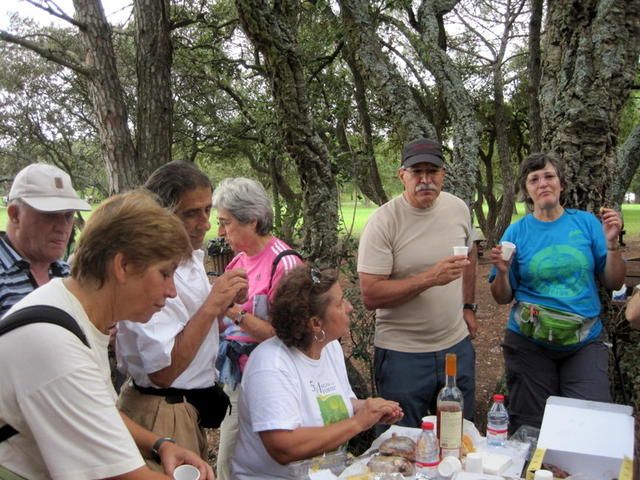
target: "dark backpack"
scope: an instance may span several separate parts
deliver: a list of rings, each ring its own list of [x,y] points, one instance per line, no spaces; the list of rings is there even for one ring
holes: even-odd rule
[[[41,305],[35,305],[24,308],[4,317],[0,321],[0,336],[17,328],[34,323],[48,323],[60,326],[68,330],[77,336],[83,343],[86,347],[91,348],[84,333],[76,321],[66,312],[56,307]],[[4,441],[18,433],[11,425],[6,424],[0,428],[0,442]]]
[[[277,255],[273,260],[272,265],[269,284],[268,291],[271,291],[273,278],[278,264],[283,257],[291,255],[294,255],[304,261],[303,256],[295,250],[291,249],[287,249],[289,250],[284,250]]]

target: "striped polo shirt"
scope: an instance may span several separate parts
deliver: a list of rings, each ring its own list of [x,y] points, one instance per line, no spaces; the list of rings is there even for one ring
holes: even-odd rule
[[[28,260],[22,258],[9,242],[5,232],[0,232],[0,317],[2,317],[7,310],[24,297],[38,287],[38,286],[30,271],[30,264]],[[50,265],[49,270],[49,277],[65,277],[69,275],[70,271],[69,266],[63,261],[57,260]]]

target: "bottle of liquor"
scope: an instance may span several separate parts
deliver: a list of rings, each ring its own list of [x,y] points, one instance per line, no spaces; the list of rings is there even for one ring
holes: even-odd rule
[[[456,385],[456,364],[457,358],[455,354],[446,354],[445,359],[445,367],[446,381],[445,385],[438,394],[437,399],[437,431],[441,458],[448,456],[453,456],[459,459],[461,456],[462,445],[463,403],[463,396],[461,391]]]

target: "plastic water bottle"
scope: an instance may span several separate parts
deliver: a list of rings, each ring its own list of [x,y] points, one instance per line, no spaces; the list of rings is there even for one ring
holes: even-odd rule
[[[422,431],[417,443],[416,454],[416,472],[421,475],[416,478],[435,478],[437,475],[437,468],[439,461],[439,450],[438,441],[434,431],[434,424],[431,422],[423,422],[421,426]]]
[[[509,416],[504,404],[504,396],[500,394],[495,394],[493,397],[493,403],[487,415],[487,425],[486,438],[488,446],[504,446],[507,439]]]

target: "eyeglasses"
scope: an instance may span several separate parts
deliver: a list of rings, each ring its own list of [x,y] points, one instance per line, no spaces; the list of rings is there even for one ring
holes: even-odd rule
[[[412,177],[417,178],[421,178],[424,176],[431,178],[437,177],[443,172],[442,168],[418,169],[413,168],[409,167],[404,169],[404,171],[408,172]]]
[[[557,179],[559,175],[551,173],[547,173],[542,176],[535,175],[528,178],[527,179],[527,184],[533,186],[537,186],[543,178],[546,183],[551,183]]]
[[[316,267],[315,266],[310,268],[310,273],[311,279],[315,285],[317,285],[321,283],[321,274],[320,270]]]

